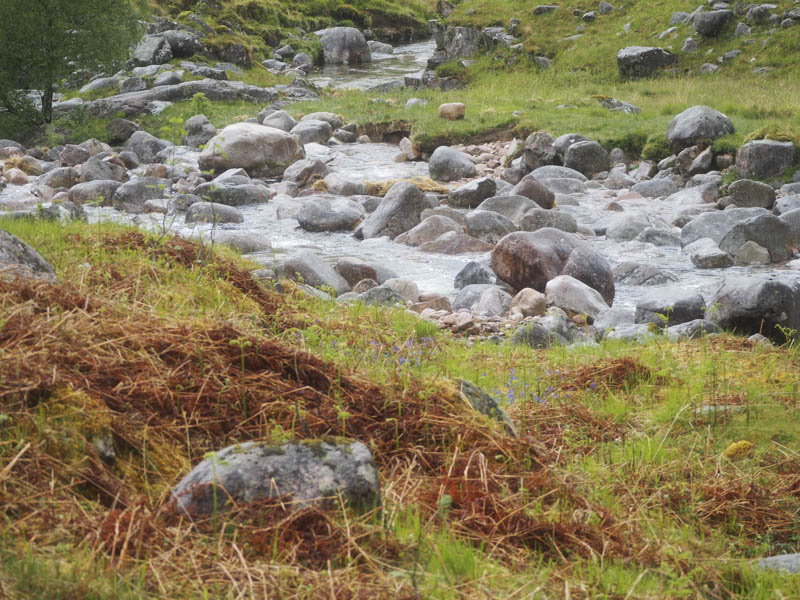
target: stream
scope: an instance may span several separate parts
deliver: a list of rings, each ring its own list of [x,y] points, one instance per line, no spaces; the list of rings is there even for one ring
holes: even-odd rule
[[[350,233],[314,233],[301,230],[294,219],[277,219],[277,201],[264,204],[239,207],[244,215],[244,224],[217,225],[217,229],[233,229],[250,232],[269,240],[272,250],[248,255],[257,262],[272,267],[277,259],[297,251],[311,249],[329,260],[350,256],[380,263],[391,268],[398,276],[414,280],[422,291],[441,293],[453,297],[457,292],[452,285],[455,275],[471,260],[488,261],[489,253],[451,256],[424,252],[383,238],[359,241]],[[586,238],[614,265],[624,261],[636,261],[667,269],[677,276],[679,286],[700,292],[707,300],[723,276],[764,272],[779,272],[794,277],[800,274],[797,260],[783,265],[736,267],[724,269],[696,269],[679,246],[657,246],[645,243],[612,241],[603,236]],[[306,144],[306,157],[322,159],[334,171],[346,176],[366,181],[378,182],[394,179],[429,176],[426,162],[394,162],[399,147],[382,143],[330,145]],[[312,73],[311,80],[321,86],[364,89],[402,79],[405,74],[422,70],[433,49],[433,41],[397,46],[393,55],[375,54],[372,64],[353,66],[327,66]],[[572,195],[579,205],[560,208],[574,214],[579,224],[587,225],[613,214],[605,209],[614,199],[624,206],[625,211],[643,211],[653,219],[660,220],[677,233],[669,224],[682,208],[667,201],[625,196],[627,190],[618,191],[598,187],[587,189],[586,193]],[[131,215],[109,208],[85,206],[90,222],[109,220],[134,224],[150,229],[168,228],[182,236],[212,236],[212,225],[185,224],[183,215],[168,216],[157,214]],[[22,186],[8,186],[0,192],[0,205],[30,204],[33,184]],[[618,285],[614,306],[633,307],[640,296],[654,287]],[[196,163],[198,152],[180,148],[182,161]]]

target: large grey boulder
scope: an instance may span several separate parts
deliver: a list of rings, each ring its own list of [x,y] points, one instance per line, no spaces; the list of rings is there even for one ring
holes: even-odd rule
[[[446,28],[444,35],[444,49],[447,60],[452,60],[458,58],[470,58],[477,52],[480,46],[481,38],[479,29],[471,27],[451,26]]]
[[[548,210],[535,208],[528,211],[519,221],[519,228],[524,231],[534,231],[544,228],[552,228],[571,233],[577,233],[577,222],[574,216],[568,213],[558,210]]]
[[[329,231],[351,231],[363,217],[364,213],[363,209],[358,202],[344,199],[313,198],[303,203],[298,216],[298,224],[303,230],[316,232]]]
[[[297,160],[306,157],[298,137],[281,130],[252,123],[236,123],[226,127],[208,142],[198,158],[200,169],[221,172],[231,168],[243,168],[250,176],[259,177],[281,175],[287,167]]]
[[[117,188],[111,200],[111,205],[119,210],[132,213],[139,213],[144,212],[144,203],[149,200],[164,198],[171,182],[167,180],[161,180],[154,177],[146,177],[126,182]]]
[[[173,58],[187,58],[206,50],[197,35],[187,31],[173,29],[161,32],[158,35],[166,40],[169,45]]]
[[[5,279],[10,276],[29,277],[54,281],[56,277],[53,267],[32,247],[15,236],[3,230],[0,230],[0,280]]]
[[[496,317],[505,314],[508,310],[512,301],[512,297],[505,290],[498,286],[493,285],[484,290],[470,308],[471,312],[483,317]]]
[[[683,247],[683,251],[689,255],[691,261],[695,267],[703,269],[710,268],[725,268],[733,265],[733,259],[728,253],[720,249],[717,243],[712,239],[707,237],[703,237],[688,244]]]
[[[537,180],[542,181],[548,179],[559,179],[564,178],[571,179],[575,179],[581,182],[585,182],[588,181],[587,177],[574,169],[567,167],[555,165],[548,165],[537,168],[528,175]]]
[[[773,212],[778,215],[782,215],[794,210],[800,208],[800,194],[794,194],[776,199],[773,207]]]
[[[497,287],[494,283],[471,283],[461,286],[460,290],[452,302],[453,311],[465,310],[472,310],[470,309],[486,290]]]
[[[589,138],[577,133],[567,133],[561,135],[553,141],[553,147],[559,159],[563,161],[565,158],[566,153],[570,146],[576,143],[582,142],[593,141]]]
[[[83,183],[96,180],[112,180],[122,182],[128,181],[129,177],[126,169],[115,162],[105,160],[101,160],[98,156],[90,157],[81,167],[80,170],[81,175],[80,180]]]
[[[640,263],[633,261],[625,261],[615,266],[613,270],[613,274],[616,282],[629,285],[636,285],[647,286],[662,285],[677,281],[677,276],[670,272],[650,264]]]
[[[186,224],[195,223],[212,223],[216,224],[227,223],[241,223],[244,221],[243,214],[237,209],[229,205],[210,202],[195,202],[188,207],[185,217]]]
[[[787,334],[790,339],[796,337],[796,333],[800,328],[800,285],[795,281],[784,281],[774,276],[743,276],[739,275],[725,278],[708,303],[714,310],[709,311],[711,320],[721,327],[731,330],[741,335],[748,335],[759,333],[778,343],[787,342]],[[790,330],[795,330],[794,334],[789,334]]]
[[[446,232],[432,242],[426,242],[420,245],[419,249],[426,252],[431,252],[452,255],[467,253],[479,253],[486,252],[492,249],[492,245],[488,243],[461,232]]]
[[[652,225],[650,220],[644,212],[638,211],[627,211],[618,214],[613,217],[606,227],[605,234],[609,239],[624,241],[634,240],[640,233]]]
[[[770,186],[763,183],[746,179],[741,179],[731,183],[728,187],[728,192],[731,198],[732,203],[741,208],[752,207],[758,207],[768,209],[772,209],[775,202],[776,196],[774,189]]]
[[[365,220],[360,228],[360,233],[363,239],[385,236],[392,238],[409,230],[420,222],[420,213],[429,206],[423,194],[413,183],[400,181],[392,186],[376,210]]]
[[[324,287],[335,290],[335,295],[339,295],[349,291],[350,287],[346,280],[329,264],[323,260],[316,254],[310,251],[305,251],[284,260],[278,267],[278,274],[284,277],[307,284],[313,287]]]
[[[144,131],[136,131],[130,136],[125,145],[127,149],[135,153],[141,163],[146,164],[159,162],[157,158],[158,153],[174,145],[170,142],[156,137]]]
[[[539,167],[554,164],[557,156],[554,144],[555,140],[548,132],[542,131],[531,134],[524,142],[523,149],[523,159],[528,171],[531,171]]]
[[[405,244],[411,246],[418,246],[424,243],[434,241],[443,234],[451,231],[462,232],[464,227],[452,219],[444,215],[438,215],[434,214],[422,219],[421,222],[408,231],[399,235],[395,239],[396,242]]]
[[[184,129],[186,133],[182,136],[182,143],[187,146],[194,148],[199,148],[205,146],[217,133],[217,129],[208,119],[205,115],[200,114],[189,118],[184,125]]]
[[[366,192],[366,185],[362,181],[344,176],[339,173],[333,172],[325,176],[324,181],[325,187],[328,193],[340,196],[363,196]]]
[[[471,181],[451,191],[448,195],[448,204],[453,207],[460,208],[475,208],[486,199],[494,196],[497,190],[497,183],[492,179],[487,177],[484,177]]]
[[[264,117],[261,124],[265,126],[276,128],[288,132],[297,125],[297,121],[287,112],[284,110],[278,110]]]
[[[290,133],[297,136],[303,146],[310,143],[315,143],[323,145],[327,144],[331,136],[333,131],[331,126],[328,122],[320,120],[304,120],[299,121],[291,130]]]
[[[693,146],[702,141],[712,141],[725,135],[734,133],[735,129],[733,123],[726,115],[707,106],[697,105],[684,110],[673,118],[667,128],[666,138],[672,152],[678,154],[681,150]]]
[[[798,208],[788,211],[780,215],[780,219],[787,223],[790,229],[789,238],[790,244],[795,250],[800,249],[800,206]]]
[[[286,182],[294,182],[299,188],[307,185],[311,185],[318,180],[323,179],[330,173],[328,166],[319,159],[301,159],[288,166],[282,175],[282,180]]]
[[[769,140],[755,140],[745,144],[736,152],[736,168],[740,175],[747,178],[764,179],[781,175],[797,162],[797,150],[792,142],[784,142]]]
[[[496,277],[490,268],[476,261],[469,261],[455,277],[453,287],[460,290],[467,286],[475,284],[496,284]]]
[[[701,12],[694,15],[694,26],[697,33],[706,37],[716,37],[721,33],[726,24],[730,21],[733,16],[733,11],[724,9],[722,10],[714,10],[707,12]]]
[[[570,313],[575,313],[589,316],[593,320],[597,315],[610,308],[599,292],[573,277],[566,275],[560,275],[547,282],[545,289],[546,300],[548,305],[555,306]]]
[[[571,144],[565,153],[564,162],[565,167],[574,169],[586,176],[590,177],[596,173],[608,170],[610,166],[608,154],[604,148],[596,141],[582,141]]]
[[[194,467],[178,484],[171,494],[179,512],[190,517],[213,515],[230,507],[231,501],[240,504],[279,497],[288,501],[294,509],[327,501],[335,504],[340,496],[355,509],[368,510],[380,505],[380,489],[377,469],[369,449],[361,442],[325,440],[307,440],[275,446],[262,442],[248,442],[231,446],[214,453]]]
[[[673,53],[658,47],[629,46],[620,50],[617,55],[618,70],[622,79],[631,79],[647,77],[656,71],[678,63],[678,58]]]
[[[477,210],[493,211],[506,217],[515,223],[519,224],[521,218],[528,212],[533,209],[537,209],[541,208],[536,202],[526,197],[514,195],[508,196],[495,196],[484,201],[477,207]]]
[[[774,571],[793,574],[800,573],[800,553],[786,554],[772,556],[760,559],[756,564],[756,569],[761,570]]]
[[[791,245],[790,239],[791,231],[790,226],[785,221],[774,215],[766,213],[736,223],[719,242],[720,249],[736,257],[739,262],[762,262],[759,260],[751,261],[741,259],[737,257],[746,245],[750,246],[754,243],[767,251],[771,262],[781,262],[789,259],[791,255],[789,249]]]
[[[570,275],[597,290],[609,306],[613,301],[615,290],[612,270],[606,259],[584,241],[571,234],[552,228],[544,228],[534,232],[519,232],[511,233],[500,241],[492,252],[491,260],[492,268],[498,277],[516,289],[528,287],[544,293],[547,282],[559,275]]]
[[[636,305],[635,323],[653,323],[663,328],[703,318],[705,311],[705,300],[700,294],[682,286],[670,286],[652,290],[639,299]]]
[[[564,311],[557,307],[551,307],[543,317],[532,323],[523,326],[516,330],[512,338],[512,343],[529,346],[533,348],[546,348],[556,345],[566,345],[577,342],[585,341],[586,337]]]
[[[508,218],[494,211],[474,210],[469,213],[466,217],[466,233],[471,236],[479,239],[490,244],[495,244],[507,234],[517,230],[517,226]]]
[[[652,179],[636,183],[630,190],[648,198],[666,197],[678,192],[678,188],[672,180],[668,179]]]
[[[116,190],[123,184],[119,181],[113,180],[93,180],[86,182],[77,184],[71,187],[69,191],[69,200],[79,205],[88,204],[97,204],[109,206]]]
[[[324,62],[328,64],[358,64],[371,62],[371,53],[364,35],[357,29],[350,27],[334,27],[316,32],[323,48]]]
[[[545,185],[530,175],[527,175],[517,184],[511,189],[510,196],[521,196],[526,197],[532,200],[540,207],[544,209],[552,209],[555,203],[555,194]]]
[[[429,160],[429,172],[432,179],[439,181],[451,181],[473,177],[477,175],[475,166],[471,159],[465,154],[453,148],[445,146],[440,146],[434,151]]]
[[[140,66],[157,65],[167,63],[174,57],[169,43],[165,37],[158,35],[146,35],[137,45],[134,49],[133,54],[133,61],[136,66]]]
[[[269,200],[269,190],[263,185],[255,183],[246,183],[234,185],[220,185],[212,182],[200,185],[195,189],[194,193],[206,200],[213,202],[230,206],[240,206],[265,203]]]

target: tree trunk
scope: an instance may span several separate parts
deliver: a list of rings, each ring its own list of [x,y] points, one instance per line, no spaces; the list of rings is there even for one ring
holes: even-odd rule
[[[54,89],[52,83],[46,85],[42,98],[42,113],[45,123],[51,123],[53,114],[53,103]]]

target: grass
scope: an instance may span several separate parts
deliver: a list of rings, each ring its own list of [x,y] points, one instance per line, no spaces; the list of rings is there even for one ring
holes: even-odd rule
[[[506,598],[510,597],[749,598],[796,597],[800,578],[753,571],[752,558],[800,550],[796,527],[800,511],[797,347],[765,348],[729,335],[675,344],[658,338],[643,346],[614,340],[595,348],[555,348],[546,352],[488,342],[471,345],[400,310],[358,305],[347,307],[305,296],[288,284],[283,295],[258,287],[246,273],[250,266],[230,253],[167,237],[151,237],[120,226],[3,221],[0,226],[28,241],[53,263],[61,281],[55,284],[0,281],[0,398],[0,471],[3,551],[0,555],[0,594],[12,598],[256,597],[279,590],[278,597]],[[184,522],[168,512],[167,492],[206,452],[249,439],[281,441],[327,434],[359,438],[371,447],[381,474],[383,510],[359,516],[337,507],[288,512],[274,501],[243,507],[214,522]],[[500,426],[472,413],[457,395],[456,377],[475,383],[504,403],[519,435],[511,439]],[[92,440],[110,433],[117,456],[112,465],[98,458]],[[745,439],[752,449],[726,459],[726,448]],[[722,413],[696,413],[701,406],[731,407]]]

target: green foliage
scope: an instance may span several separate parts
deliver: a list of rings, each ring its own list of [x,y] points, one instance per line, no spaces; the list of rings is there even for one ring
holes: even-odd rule
[[[14,90],[42,90],[41,116],[46,123],[52,120],[53,95],[61,80],[78,70],[87,69],[93,72],[110,71],[127,57],[129,48],[138,38],[141,33],[138,17],[144,6],[142,0],[121,0],[109,3],[104,0],[83,0],[79,3],[68,0],[4,0],[4,14],[14,16],[0,20],[0,37],[3,41],[0,51],[0,102],[11,112],[19,112],[18,97],[13,94]]]
[[[800,148],[800,129],[793,125],[785,122],[770,121],[752,132],[744,138],[744,142],[765,139],[777,141],[791,141],[796,147]]]
[[[671,153],[665,134],[655,134],[649,136],[641,152],[641,158],[645,160],[652,160],[657,161],[669,156]]]

